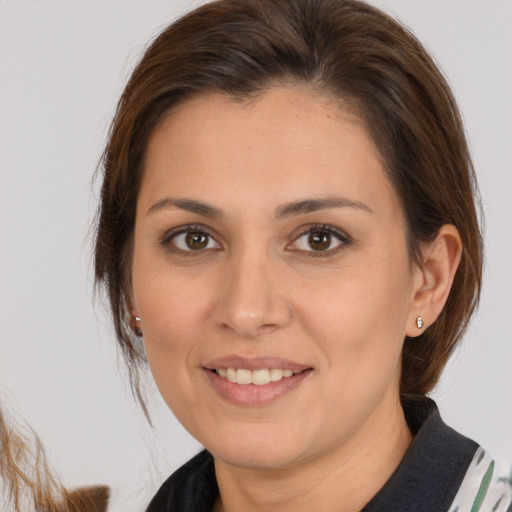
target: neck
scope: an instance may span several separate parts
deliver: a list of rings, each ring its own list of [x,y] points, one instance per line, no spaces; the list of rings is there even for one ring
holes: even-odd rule
[[[390,416],[389,408],[382,418],[379,411],[374,412],[376,416],[344,446],[336,448],[309,460],[302,461],[293,466],[279,469],[259,469],[235,467],[218,459],[215,460],[216,475],[220,491],[220,497],[213,512],[233,512],[243,510],[247,512],[297,512],[319,510],[319,503],[323,512],[359,512],[383,486],[398,466],[412,440],[412,436],[407,426],[400,404]],[[374,425],[379,425],[377,431]]]

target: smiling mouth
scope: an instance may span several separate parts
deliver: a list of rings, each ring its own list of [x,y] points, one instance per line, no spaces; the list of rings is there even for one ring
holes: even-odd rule
[[[213,371],[220,377],[232,383],[243,385],[249,385],[251,384],[260,386],[268,384],[272,382],[277,382],[294,376],[302,372],[287,369],[271,368],[267,368],[254,370],[244,369],[231,368],[218,368]]]

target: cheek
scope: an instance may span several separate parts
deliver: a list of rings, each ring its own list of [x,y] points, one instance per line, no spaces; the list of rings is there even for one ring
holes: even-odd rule
[[[301,317],[305,319],[306,328],[322,348],[327,357],[329,366],[344,366],[344,373],[364,369],[369,372],[373,371],[372,366],[379,371],[387,366],[389,371],[394,371],[400,356],[410,304],[410,276],[407,270],[408,264],[401,261],[403,257],[397,260],[392,257],[385,261],[380,258],[373,263],[369,261],[359,267],[351,266],[321,284],[314,283],[306,290],[302,287],[301,296],[308,298],[300,305]]]
[[[198,285],[187,272],[172,271],[163,259],[161,262],[147,256],[141,248],[134,256],[132,280],[133,296],[135,306],[142,320],[142,328],[146,354],[152,374],[164,398],[168,402],[174,400],[169,394],[173,389],[185,387],[188,380],[187,369],[197,361],[194,357],[198,341],[203,338],[198,334],[198,330],[208,316],[207,299],[209,295],[208,291]]]
[[[151,373],[163,399],[182,423],[186,425],[187,411],[201,400],[195,393],[196,387],[191,379],[191,372],[197,364],[197,356],[198,342],[201,338],[197,330],[204,309],[196,294],[186,288],[177,294],[175,281],[159,277],[155,282],[149,279],[137,290],[134,286],[134,293],[139,307],[142,320],[143,337],[146,355]]]
[[[184,270],[172,268],[164,257],[157,257],[150,251],[142,248],[134,254],[132,281],[133,293],[135,304],[143,321],[144,333],[150,335],[151,339],[164,344],[175,339],[173,332],[181,333],[180,339],[188,340],[201,319],[207,315],[205,310],[207,299],[210,294],[207,288],[210,282],[207,276],[199,283],[196,276],[197,272],[192,268]]]

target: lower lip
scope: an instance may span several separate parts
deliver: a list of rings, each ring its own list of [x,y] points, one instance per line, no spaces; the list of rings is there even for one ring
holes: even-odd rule
[[[256,385],[252,384],[244,385],[229,382],[226,378],[221,377],[213,371],[205,369],[205,373],[216,392],[223,398],[236,405],[252,407],[256,406],[265,405],[276,401],[294,390],[309,376],[312,371],[311,369],[303,371],[290,377],[282,378],[281,380],[262,385]]]

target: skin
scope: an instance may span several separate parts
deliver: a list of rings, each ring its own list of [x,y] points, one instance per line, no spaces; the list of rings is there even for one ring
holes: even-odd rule
[[[221,496],[216,511],[357,511],[363,507],[394,472],[412,440],[399,402],[400,358],[405,335],[417,336],[416,317],[421,314],[427,326],[433,322],[444,305],[460,256],[460,240],[454,226],[444,226],[435,242],[425,248],[422,265],[412,264],[407,251],[405,217],[383,167],[382,159],[361,120],[328,98],[300,87],[275,87],[250,102],[240,104],[221,94],[197,96],[176,107],[153,132],[147,151],[144,175],[137,206],[132,277],[132,313],[140,318],[149,365],[163,398],[188,431],[213,454]],[[296,362],[311,369],[299,385],[278,399],[257,406],[234,404],[218,393],[203,369],[211,360],[233,355],[249,358],[274,357]],[[283,204],[336,197],[339,204],[325,204],[310,211],[297,210],[283,215]],[[215,218],[200,210],[191,211],[169,200],[193,200],[217,209]],[[182,231],[205,233],[206,247],[192,251]],[[310,233],[322,235],[327,246],[311,245]]]

